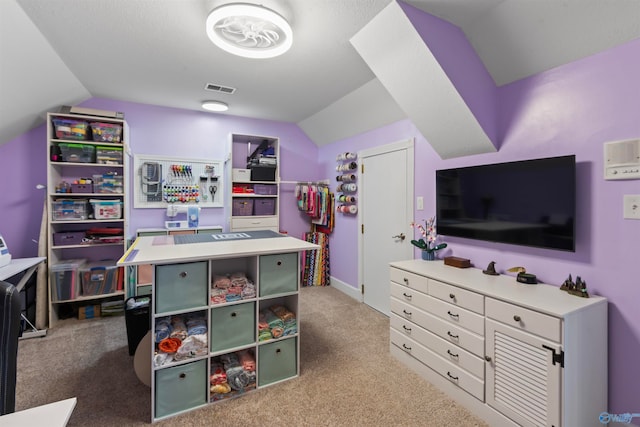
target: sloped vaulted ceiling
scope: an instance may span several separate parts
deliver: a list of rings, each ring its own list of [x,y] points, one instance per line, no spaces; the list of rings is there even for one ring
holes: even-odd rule
[[[496,87],[491,77],[460,29],[407,4],[392,2],[386,7],[350,40],[353,45],[394,100],[413,122],[437,153],[443,159],[496,151],[496,118]]]

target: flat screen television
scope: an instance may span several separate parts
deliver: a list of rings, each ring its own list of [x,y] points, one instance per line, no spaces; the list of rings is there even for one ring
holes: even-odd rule
[[[575,251],[575,224],[576,164],[574,155],[448,169],[436,170],[436,200],[437,232],[442,235],[567,251]]]

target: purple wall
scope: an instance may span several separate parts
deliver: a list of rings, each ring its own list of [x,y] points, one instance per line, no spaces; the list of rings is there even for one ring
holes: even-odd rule
[[[603,142],[640,137],[640,40],[635,40],[619,47],[517,82],[498,89],[501,148],[499,152],[442,161],[408,119],[371,132],[321,147],[318,159],[328,176],[334,176],[335,156],[342,151],[356,151],[415,137],[415,196],[424,196],[426,210],[414,212],[416,221],[435,214],[434,170],[446,168],[572,154],[577,156],[577,241],[575,253],[570,253],[461,239],[444,238],[449,245],[445,253],[471,259],[475,266],[484,268],[490,261],[495,261],[498,271],[522,265],[535,274],[544,282],[559,285],[569,275],[583,277],[591,292],[609,298],[609,411],[615,413],[640,411],[640,372],[636,369],[640,348],[640,313],[636,308],[640,299],[637,272],[639,258],[640,221],[622,219],[623,194],[640,194],[640,180],[608,181],[603,180]],[[357,288],[357,218],[336,215],[336,232],[331,238],[331,272],[334,277]]]
[[[281,158],[280,173],[282,180],[318,180],[317,148],[295,124],[258,120],[194,111],[167,108],[102,99],[92,99],[82,104],[87,107],[124,112],[130,128],[130,146],[133,153],[138,154],[221,160],[225,158],[230,133],[254,134],[279,137]],[[6,240],[13,257],[37,256],[37,244],[31,240],[38,240],[45,192],[35,188],[36,184],[46,184],[46,125],[40,126],[0,147],[0,165],[3,193],[0,203],[1,216],[0,231]],[[307,217],[295,209],[294,185],[282,184],[280,201],[281,228],[297,238],[309,229],[310,223]],[[138,227],[164,227],[165,216],[164,209],[132,209],[129,219],[129,231],[131,236]],[[227,231],[230,208],[203,208],[200,220],[200,225],[222,225]]]

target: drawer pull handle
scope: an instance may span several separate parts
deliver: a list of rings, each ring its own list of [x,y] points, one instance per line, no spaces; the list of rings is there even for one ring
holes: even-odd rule
[[[282,261],[277,261],[277,266],[281,266],[282,265]]]
[[[457,319],[459,318],[459,314],[455,314],[450,312],[451,311],[447,311],[447,314],[453,318]]]
[[[492,358],[489,356],[487,355],[484,357],[487,362],[491,362]]]
[[[180,373],[179,376],[180,379],[182,379],[186,378],[186,374],[184,373]]]
[[[237,316],[237,312],[232,312],[231,315],[231,317],[236,317]]]
[[[448,348],[447,353],[452,357],[457,358],[460,356],[457,354],[452,353]]]
[[[455,300],[456,296],[455,298],[455,294],[451,293],[449,295],[450,299]]]
[[[447,335],[450,337],[454,339],[459,339],[459,335],[455,335],[453,334],[449,331],[448,330]]]
[[[403,278],[404,283],[405,283],[407,286],[409,282],[408,278]]]
[[[412,314],[411,312],[407,312],[407,311],[403,309],[403,313],[408,316],[411,316]]]
[[[448,370],[447,374],[450,378],[456,381],[460,378],[457,377],[452,375],[451,374]]]
[[[513,317],[514,321],[519,322],[521,321],[521,317],[517,315],[514,315]]]
[[[179,273],[179,275],[182,279],[183,278],[187,277],[187,272],[183,271],[184,272]]]
[[[411,299],[412,297],[412,295],[404,293],[403,292],[403,296],[408,299]]]
[[[280,352],[283,351],[279,348],[277,349],[276,350],[276,354],[282,353]]]
[[[403,329],[407,332],[411,332],[412,329],[407,327],[405,326],[407,325],[403,325]]]
[[[411,347],[409,347],[404,344],[402,345],[405,350],[410,351],[411,351]]]

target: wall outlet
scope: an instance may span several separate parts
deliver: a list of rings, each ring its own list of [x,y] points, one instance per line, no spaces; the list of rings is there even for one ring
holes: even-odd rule
[[[623,218],[628,219],[636,219],[640,220],[640,195],[624,195],[623,202]]]

